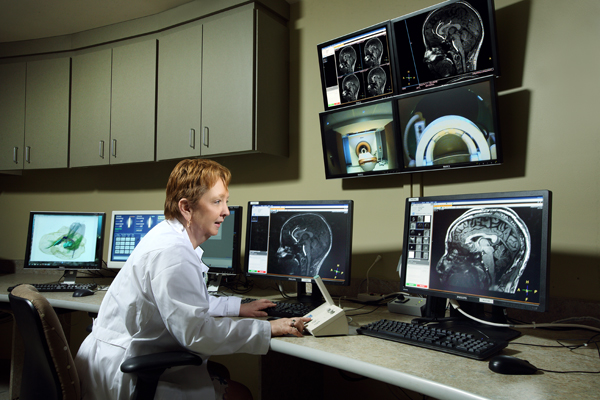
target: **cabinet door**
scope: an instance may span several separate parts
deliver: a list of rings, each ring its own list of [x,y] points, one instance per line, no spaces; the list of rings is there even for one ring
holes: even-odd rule
[[[26,102],[25,123],[25,169],[64,168],[68,167],[69,84],[70,80],[70,58],[58,58],[27,62]]]
[[[251,7],[244,10],[233,12],[224,17],[206,22],[203,29],[204,38],[203,42],[202,97],[202,155],[211,155],[254,150],[254,121],[253,117],[254,93],[254,11]]]
[[[156,93],[156,61],[157,49],[155,40],[150,40],[113,48],[112,89],[110,162],[116,164],[138,162],[155,161],[155,115]]]
[[[72,60],[71,113],[70,167],[76,167],[109,164],[111,80],[111,61],[112,53],[110,48],[101,51],[75,56]]]
[[[23,169],[24,141],[25,90],[26,68],[26,63],[18,63],[0,65],[0,170],[16,170]]]
[[[200,132],[202,57],[202,25],[197,25],[159,38],[159,57],[157,107],[157,160],[200,156]]]

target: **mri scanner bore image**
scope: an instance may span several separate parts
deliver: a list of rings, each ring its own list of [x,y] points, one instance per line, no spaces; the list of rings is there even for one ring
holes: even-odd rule
[[[446,86],[442,89],[418,92],[420,94],[399,98],[398,103],[399,117],[405,168],[440,167],[444,166],[493,163],[498,161],[498,141],[495,123],[494,93],[489,79],[475,83]]]
[[[438,260],[435,269],[438,275],[439,285],[448,291],[454,287],[474,289],[475,292],[495,291],[515,294],[519,286],[519,282],[527,267],[531,252],[531,237],[528,227],[521,217],[513,209],[506,207],[486,207],[472,209],[463,213],[450,224],[445,232],[445,252]],[[521,212],[528,212],[525,207]]]
[[[280,212],[271,214],[271,229],[279,234],[271,234],[269,238],[269,248],[276,248],[277,252],[269,252],[269,273],[297,276],[310,277],[318,275],[324,278],[344,278],[338,275],[342,272],[336,267],[344,258],[344,237],[335,237],[335,232],[339,233],[345,231],[338,228],[346,224],[343,213],[333,213],[329,212],[324,214],[300,212]]]
[[[395,132],[392,106],[392,101],[385,101],[321,114],[323,148],[324,152],[326,174],[328,178],[344,177],[389,171],[396,171],[399,166],[397,143]]]

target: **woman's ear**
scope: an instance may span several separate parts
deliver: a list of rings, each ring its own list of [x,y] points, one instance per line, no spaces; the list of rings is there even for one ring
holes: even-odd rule
[[[189,201],[185,198],[183,198],[179,200],[178,205],[179,210],[186,223],[187,223],[191,220],[192,212]],[[184,222],[183,220],[182,223]]]

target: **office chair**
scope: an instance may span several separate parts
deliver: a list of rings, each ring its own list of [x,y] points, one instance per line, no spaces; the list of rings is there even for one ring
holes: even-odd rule
[[[23,339],[25,349],[20,400],[40,399],[57,400],[79,400],[81,396],[80,381],[64,332],[55,311],[46,299],[32,285],[19,285],[9,295],[9,299],[16,323]],[[133,357],[125,361],[121,366],[121,371],[137,375],[137,380],[132,399],[153,399],[160,375],[169,367],[202,364],[202,358],[187,351],[174,351]]]

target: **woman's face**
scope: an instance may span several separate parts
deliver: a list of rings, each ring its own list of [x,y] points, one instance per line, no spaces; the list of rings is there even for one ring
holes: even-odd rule
[[[195,246],[198,246],[213,236],[217,235],[220,227],[226,216],[230,214],[227,203],[229,198],[229,193],[222,180],[218,180],[216,184],[208,191],[203,195],[193,209],[190,227],[190,231],[192,242]]]

